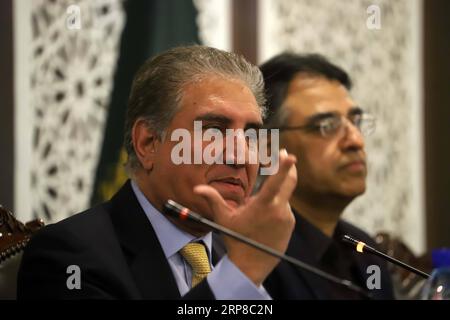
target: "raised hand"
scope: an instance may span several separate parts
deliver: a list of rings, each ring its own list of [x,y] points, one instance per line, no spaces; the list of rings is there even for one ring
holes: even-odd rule
[[[295,156],[289,155],[283,148],[279,155],[279,171],[267,179],[259,193],[249,198],[245,205],[235,208],[227,204],[218,191],[210,186],[204,185],[195,186],[194,191],[206,199],[214,218],[215,222],[280,251],[285,252],[287,248],[295,223],[295,219],[289,204],[290,197],[297,183],[296,160]],[[278,263],[278,259],[236,240],[226,237],[225,242],[229,259],[257,285],[261,284]]]

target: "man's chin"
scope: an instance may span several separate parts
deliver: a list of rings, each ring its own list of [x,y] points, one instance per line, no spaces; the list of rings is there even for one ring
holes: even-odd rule
[[[359,196],[360,196],[365,193],[366,187],[364,186],[354,186],[356,187],[349,188],[346,190],[344,192],[345,195],[351,198],[355,198]]]

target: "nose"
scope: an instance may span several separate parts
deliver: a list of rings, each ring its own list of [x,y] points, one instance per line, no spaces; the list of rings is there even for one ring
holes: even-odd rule
[[[252,145],[247,144],[247,140],[243,130],[238,129],[234,130],[232,134],[226,136],[224,147],[225,149],[225,164],[235,168],[239,168],[244,166],[252,161],[251,157],[252,151]]]
[[[363,149],[365,144],[363,135],[362,134],[360,130],[352,123],[351,123],[347,118],[345,122],[344,134],[341,140],[341,142],[343,149],[358,150],[359,150]]]

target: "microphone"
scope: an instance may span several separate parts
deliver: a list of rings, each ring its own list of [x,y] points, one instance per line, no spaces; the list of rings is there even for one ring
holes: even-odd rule
[[[403,268],[420,276],[427,279],[430,275],[407,264],[377,250],[363,242],[355,239],[348,235],[344,235],[342,239],[343,242],[349,245],[357,251],[357,252],[362,253],[366,252],[380,257]]]
[[[371,295],[367,291],[348,280],[339,278],[292,257],[247,237],[207,219],[174,201],[169,199],[164,206],[163,213],[164,213],[177,219],[194,221],[207,226],[215,231],[226,235],[247,244],[264,252],[287,262],[303,270],[305,270],[327,280],[344,287],[350,290],[358,293],[367,299],[371,299]]]

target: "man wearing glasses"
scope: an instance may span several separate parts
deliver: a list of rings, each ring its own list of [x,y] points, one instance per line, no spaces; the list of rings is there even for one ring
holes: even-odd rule
[[[267,127],[280,129],[280,147],[286,149],[297,157],[298,182],[289,203],[296,214],[296,225],[287,253],[301,260],[343,279],[347,279],[367,290],[374,299],[393,299],[393,294],[391,281],[385,262],[376,257],[359,254],[341,242],[343,235],[348,234],[372,246],[376,246],[373,240],[366,233],[340,218],[344,210],[357,196],[364,193],[366,186],[367,165],[364,147],[364,137],[375,130],[375,118],[366,112],[353,101],[349,93],[351,81],[346,72],[319,55],[299,55],[284,53],[269,60],[260,67],[263,73],[268,101],[268,111]],[[282,262],[266,281],[265,286],[273,298],[284,299],[361,299],[358,294]]]

